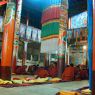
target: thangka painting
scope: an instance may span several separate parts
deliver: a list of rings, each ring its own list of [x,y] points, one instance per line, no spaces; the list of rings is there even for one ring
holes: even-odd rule
[[[83,53],[75,52],[77,53],[71,53],[70,55],[70,59],[71,57],[70,63],[73,63],[74,65],[83,64],[84,60]]]
[[[41,42],[41,30],[38,30],[38,41]]]
[[[31,26],[28,26],[26,30],[26,38],[29,40],[31,40],[31,36],[32,28]]]
[[[38,32],[36,28],[32,28],[32,40],[35,41],[37,40],[37,34]]]
[[[0,16],[0,32],[3,32],[3,18],[4,17]]]
[[[72,17],[71,20],[71,29],[79,28],[86,27],[87,27],[87,12],[88,11],[84,12]]]
[[[26,29],[26,26],[23,24],[21,24],[20,27],[20,37],[24,38]]]
[[[67,33],[67,38],[70,39],[72,38],[72,30],[68,30]]]

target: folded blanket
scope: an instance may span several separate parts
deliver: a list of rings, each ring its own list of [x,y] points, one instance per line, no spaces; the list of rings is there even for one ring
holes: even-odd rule
[[[76,92],[71,92],[61,91],[56,94],[57,95],[80,95],[80,93]]]
[[[83,95],[84,94],[91,95],[91,90],[87,89],[81,91]]]

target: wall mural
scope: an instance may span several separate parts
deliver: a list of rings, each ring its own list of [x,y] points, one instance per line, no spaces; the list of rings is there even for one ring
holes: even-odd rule
[[[75,42],[86,41],[87,41],[88,35],[88,31],[86,27],[85,28],[71,29],[67,30],[67,38],[68,44],[74,44]]]
[[[71,20],[71,29],[84,27],[87,27],[87,11],[84,12],[72,17]]]
[[[83,53],[77,52],[75,53],[71,53],[70,55],[70,59],[71,57],[70,63],[73,63],[74,65],[83,64],[84,60]],[[72,55],[73,55],[73,56],[72,57]]]
[[[3,18],[4,17],[0,16],[0,32],[3,32],[3,26],[2,28],[3,24]]]

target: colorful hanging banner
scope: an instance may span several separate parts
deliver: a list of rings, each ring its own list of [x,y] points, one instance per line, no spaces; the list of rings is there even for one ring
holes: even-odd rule
[[[36,41],[37,34],[38,32],[36,28],[33,28],[32,38],[34,42],[35,41]]]
[[[26,38],[29,40],[31,40],[31,36],[32,28],[31,26],[28,26],[26,30]]]
[[[20,34],[19,32],[20,36],[20,37],[24,38],[26,29],[26,26],[23,24],[21,24],[20,27]]]
[[[41,30],[38,29],[38,42],[41,42]]]

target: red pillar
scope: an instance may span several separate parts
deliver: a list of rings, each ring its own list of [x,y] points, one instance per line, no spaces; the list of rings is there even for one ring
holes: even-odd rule
[[[60,24],[59,33],[59,43],[58,41],[59,49],[59,56],[58,69],[58,76],[61,77],[64,69],[65,67],[65,59],[66,45],[66,32],[68,24],[67,22],[68,18],[68,0],[63,0],[61,5],[60,8],[60,21],[59,26]]]
[[[13,54],[12,67],[12,73],[15,73],[16,71],[17,58],[18,54],[19,41],[19,37],[20,23],[21,16],[22,4],[22,0],[17,0],[17,10],[16,15],[15,28],[14,41]]]
[[[92,61],[93,67],[93,69],[92,72],[93,70],[92,75],[92,95],[95,95],[95,0],[93,0],[93,63]]]
[[[0,6],[1,6],[7,3],[7,0],[5,1],[0,1]]]
[[[2,49],[2,53],[1,68],[1,78],[6,80],[10,80],[11,78],[11,70],[12,60],[13,46],[14,34],[14,30],[15,16],[15,3],[13,2],[9,2],[7,5],[6,14],[4,22],[4,27],[3,40]]]

